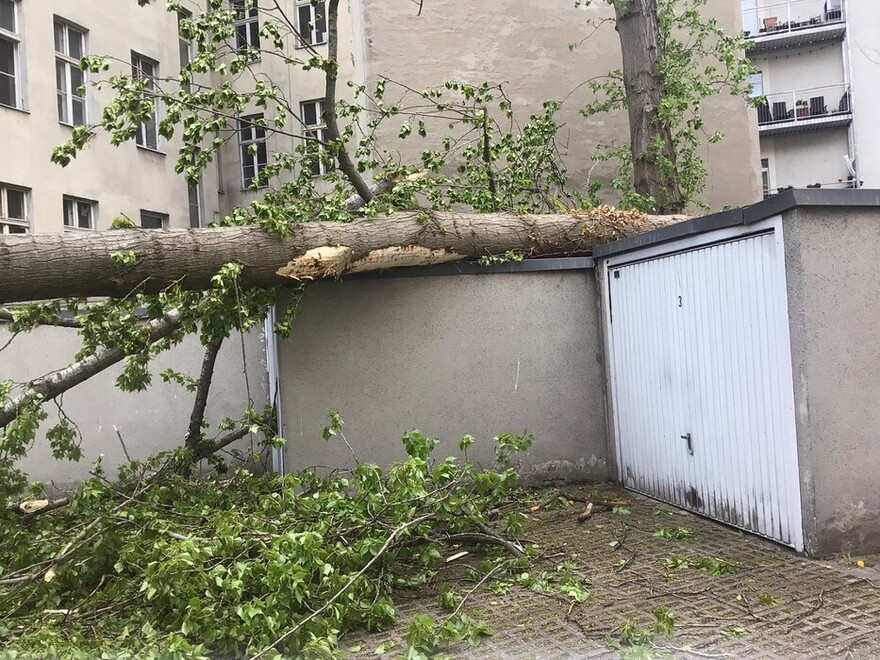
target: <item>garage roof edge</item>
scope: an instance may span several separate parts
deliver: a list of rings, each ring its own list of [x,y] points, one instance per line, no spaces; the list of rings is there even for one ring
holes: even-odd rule
[[[696,218],[600,246],[593,250],[593,258],[603,258],[678,239],[683,237],[700,234],[724,228],[755,223],[798,207],[880,207],[880,190],[870,189],[791,189],[753,205],[729,210]]]

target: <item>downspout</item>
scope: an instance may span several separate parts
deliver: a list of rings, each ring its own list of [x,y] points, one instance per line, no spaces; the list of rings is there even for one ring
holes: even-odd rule
[[[278,435],[284,436],[284,430],[282,424],[282,403],[279,374],[278,344],[274,328],[276,317],[276,309],[274,305],[267,315],[264,325],[264,331],[266,339],[266,359],[268,379],[268,388],[269,400],[274,407],[276,419],[276,431]],[[271,469],[282,477],[285,473],[285,447],[272,447],[271,452]]]

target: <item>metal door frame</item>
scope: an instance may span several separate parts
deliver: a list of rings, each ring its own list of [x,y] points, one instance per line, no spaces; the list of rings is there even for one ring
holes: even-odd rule
[[[597,263],[601,279],[603,328],[605,344],[608,420],[608,434],[614,445],[613,458],[618,479],[623,483],[621,452],[617,408],[618,395],[614,361],[614,342],[611,324],[613,312],[613,301],[610,296],[610,269],[675,254],[697,250],[716,244],[735,241],[762,234],[773,234],[776,252],[776,271],[773,276],[782,284],[774,290],[783,298],[780,302],[782,309],[788,310],[788,296],[783,235],[782,217],[778,215],[762,221],[688,236],[665,243],[650,246],[603,258]],[[794,451],[794,455],[789,457],[788,465],[799,471],[797,478],[786,481],[790,489],[788,495],[797,505],[796,510],[789,511],[789,515],[796,515],[797,519],[792,521],[792,546],[798,551],[804,550],[803,507],[800,489],[799,460],[797,442],[790,332],[789,324],[784,324],[781,342],[787,349],[782,356],[784,373],[788,373],[786,398],[790,396],[789,405],[785,407],[782,420],[787,432],[787,449]]]

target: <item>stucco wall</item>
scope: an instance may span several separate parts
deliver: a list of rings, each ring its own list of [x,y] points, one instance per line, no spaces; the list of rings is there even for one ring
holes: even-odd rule
[[[876,332],[880,322],[880,263],[880,213],[877,209],[801,207],[785,215],[784,224],[796,409],[807,551],[821,555],[842,552],[880,552],[880,450],[880,343]]]
[[[119,366],[110,369],[63,394],[63,409],[81,431],[83,456],[79,463],[57,461],[52,458],[45,438],[41,436],[20,466],[33,479],[63,487],[87,478],[91,464],[102,453],[107,469],[125,462],[125,455],[113,426],[118,429],[132,459],[143,459],[159,451],[174,448],[183,443],[192,407],[193,395],[178,385],[163,383],[158,373],[170,367],[197,378],[204,352],[197,339],[190,337],[179,346],[156,359],[152,365],[153,385],[144,393],[125,393],[116,388],[114,382],[121,370]],[[20,382],[37,377],[69,364],[81,344],[75,330],[43,327],[17,337],[0,354],[0,379]],[[216,433],[216,424],[225,417],[237,418],[247,410],[247,391],[244,381],[241,343],[237,336],[225,342],[218,357],[206,417]],[[245,345],[249,388],[256,408],[261,409],[267,398],[267,386],[264,341],[262,333],[254,332],[246,336]],[[54,406],[48,405],[49,418],[42,428],[43,433],[57,417]],[[9,339],[8,326],[0,324],[0,347]],[[251,439],[247,438],[234,447],[248,449]]]
[[[346,423],[343,431],[360,459],[386,464],[404,455],[400,437],[414,427],[443,441],[434,456],[457,454],[457,441],[467,432],[478,438],[469,455],[484,463],[492,462],[492,436],[507,431],[533,433],[537,441],[524,460],[523,479],[532,483],[607,478],[603,356],[599,337],[597,291],[592,271],[552,272],[360,279],[312,284],[300,306],[292,339],[279,345],[283,432],[287,441],[286,468],[294,470],[314,465],[348,467],[353,461],[343,442],[319,439],[329,410],[338,409]]]
[[[612,172],[601,162],[590,175],[591,156],[598,144],[629,143],[626,113],[603,114],[586,120],[578,112],[593,97],[586,82],[621,67],[619,39],[610,20],[614,13],[605,2],[593,2],[589,7],[575,8],[574,0],[548,3],[519,0],[462,3],[451,0],[434,0],[424,3],[420,17],[412,3],[377,0],[351,0],[356,34],[361,23],[364,39],[356,44],[355,60],[359,78],[373,82],[383,75],[418,90],[443,84],[449,78],[478,84],[484,81],[503,83],[521,122],[550,98],[566,100],[558,118],[564,126],[557,141],[567,163],[572,184],[583,189],[589,177],[607,182]],[[707,100],[705,112],[707,135],[719,129],[728,136],[719,144],[701,149],[709,172],[709,186],[704,196],[713,209],[751,203],[760,199],[760,179],[756,119],[740,98],[721,96]],[[399,124],[387,123],[381,146],[405,161],[415,162],[426,144],[411,136],[406,142],[396,139]],[[733,32],[741,30],[741,8],[728,0],[710,0],[706,13],[717,18],[722,26]],[[571,52],[569,44],[580,44]]]
[[[849,153],[849,141],[846,127],[828,130],[766,138],[761,141],[762,157],[769,159],[771,164],[771,192],[790,186],[801,188],[817,183],[822,183],[824,187],[845,187],[849,172],[843,157]]]

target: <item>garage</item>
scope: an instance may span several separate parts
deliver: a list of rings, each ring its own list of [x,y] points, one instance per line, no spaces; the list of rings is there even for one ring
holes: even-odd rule
[[[615,254],[602,260],[611,418],[619,480],[627,488],[802,550],[804,546],[782,221],[779,217],[750,224],[708,231]]]

